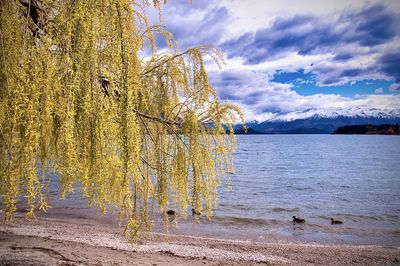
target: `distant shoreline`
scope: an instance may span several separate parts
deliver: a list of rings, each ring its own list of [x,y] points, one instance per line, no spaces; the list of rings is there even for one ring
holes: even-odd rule
[[[338,135],[343,134],[372,135],[400,135],[400,128],[398,124],[394,125],[390,124],[377,125],[366,124],[362,125],[356,125],[344,126],[340,127],[335,131],[331,134],[336,134]]]
[[[322,134],[326,135],[330,134],[339,135],[400,135],[400,128],[398,124],[383,124],[379,125],[367,124],[362,124],[360,125],[349,125],[341,126],[332,132],[325,131],[319,128],[296,128],[288,130],[281,130],[269,131],[265,132],[256,130],[250,127],[246,130],[242,128],[234,131],[234,135],[307,135],[315,135]]]

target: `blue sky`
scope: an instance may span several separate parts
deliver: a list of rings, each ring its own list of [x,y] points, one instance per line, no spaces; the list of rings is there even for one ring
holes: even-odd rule
[[[366,79],[348,82],[340,85],[326,86],[328,85],[318,85],[316,82],[316,75],[311,72],[305,73],[303,69],[300,69],[294,72],[280,71],[279,69],[274,75],[272,81],[282,83],[291,84],[294,91],[301,95],[307,96],[319,93],[326,94],[337,94],[348,97],[353,97],[357,95],[367,94],[397,94],[399,91],[391,91],[390,86],[395,82],[383,79],[370,80]]]
[[[374,115],[377,110],[389,113],[400,114],[400,29],[400,1],[395,0],[391,1],[359,0],[347,1],[281,0],[277,1],[265,0],[222,0],[216,1],[193,0],[191,5],[187,0],[169,0],[163,11],[163,22],[176,39],[181,50],[204,44],[213,45],[221,49],[226,58],[226,65],[221,69],[211,62],[207,64],[211,82],[216,89],[220,98],[237,104],[244,110],[247,119],[265,120],[282,118],[295,119],[307,110],[308,114],[328,114],[333,112],[347,114],[358,114],[362,112]],[[154,13],[152,23],[157,23],[158,16]],[[166,45],[160,40],[158,44],[161,49]]]

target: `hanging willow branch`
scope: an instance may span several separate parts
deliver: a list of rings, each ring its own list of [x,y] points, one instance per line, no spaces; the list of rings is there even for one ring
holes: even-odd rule
[[[35,0],[0,0],[0,205],[7,221],[12,220],[18,201],[28,206],[27,217],[33,217],[37,209],[46,210],[49,206],[47,188],[50,182],[49,171],[57,171],[61,198],[65,197],[79,185],[88,203],[106,212],[108,207],[119,209],[118,217],[125,223],[125,232],[135,238],[139,231],[151,229],[154,207],[164,214],[167,229],[166,210],[172,208],[184,218],[192,207],[197,212],[204,210],[209,218],[217,203],[217,187],[224,172],[231,171],[231,156],[234,146],[234,136],[224,133],[227,126],[233,133],[232,124],[243,117],[237,106],[221,103],[208,80],[203,57],[209,54],[218,64],[222,62],[220,53],[215,48],[203,46],[180,52],[172,48],[169,52],[157,53],[153,33],[160,33],[170,39],[170,34],[162,32],[163,26],[151,27],[144,12],[150,4],[148,0],[79,0],[75,1]],[[140,59],[139,52],[149,48],[154,53],[146,60]],[[160,8],[160,1],[152,1],[155,7]]]

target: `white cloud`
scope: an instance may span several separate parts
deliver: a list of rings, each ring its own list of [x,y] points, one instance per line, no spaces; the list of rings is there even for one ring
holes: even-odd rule
[[[400,83],[396,83],[392,84],[389,88],[390,91],[400,91]]]
[[[221,99],[236,103],[244,110],[247,119],[261,121],[275,119],[291,119],[302,118],[318,114],[329,116],[334,115],[375,115],[380,112],[400,114],[398,104],[400,101],[400,95],[357,95],[353,97],[344,97],[337,94],[318,94],[307,96],[300,95],[291,89],[292,85],[272,82],[268,81],[265,74],[260,72],[245,70],[236,70],[231,69],[223,71],[210,73],[210,79],[215,86]]]
[[[282,90],[278,91],[275,90],[272,94],[267,94],[268,90],[265,90],[266,94],[262,97],[267,102],[260,101],[256,106],[246,105],[241,102],[241,107],[246,111],[247,119],[254,119],[259,121],[280,119],[283,120],[291,120],[295,119],[306,118],[316,114],[329,117],[338,115],[349,116],[375,116],[380,113],[400,115],[398,104],[400,101],[400,95],[367,95],[359,96],[359,98],[347,97],[331,94],[319,94],[308,96],[302,96],[290,90],[286,91]],[[279,108],[280,112],[276,112],[273,108]],[[259,108],[263,108],[261,112]],[[267,111],[269,107],[271,110]]]
[[[294,72],[303,69],[305,73],[313,72],[318,86],[352,85],[357,81],[379,79],[395,82],[397,73],[392,62],[385,65],[384,57],[392,56],[387,52],[400,53],[400,31],[396,28],[390,33],[384,31],[390,27],[379,28],[385,18],[396,22],[396,15],[400,14],[400,1],[380,0],[349,0],[324,1],[304,0],[300,1],[282,0],[249,0],[193,1],[192,6],[185,0],[171,0],[165,8],[164,13],[165,21],[170,30],[175,34],[183,48],[198,44],[208,44],[223,47],[228,56],[225,69],[220,72],[214,64],[205,64],[210,72],[210,78],[222,99],[237,103],[245,112],[247,119],[261,120],[276,118],[292,118],[315,113],[347,113],[369,112],[368,110],[384,110],[388,111],[399,110],[400,95],[381,95],[383,88],[379,88],[375,91],[376,95],[365,95],[361,92],[353,97],[344,97],[337,94],[317,94],[309,96],[300,95],[291,89],[292,85],[271,82],[276,71]],[[396,92],[400,91],[400,82],[390,86],[390,91]],[[236,40],[239,36],[243,36],[243,41],[233,42],[232,46],[223,46],[229,41]],[[292,26],[285,28],[287,32],[283,33],[278,27],[290,22]],[[265,46],[272,38],[274,42],[270,49]],[[296,18],[303,19],[303,24],[296,23]],[[368,15],[368,6],[373,15]],[[280,46],[278,41],[287,41]],[[258,41],[257,45],[252,45],[252,41]],[[255,58],[250,64],[248,58]],[[297,45],[296,38],[302,43]],[[241,48],[255,48],[245,50]]]
[[[354,0],[350,1],[346,0],[337,0],[333,1],[325,0],[318,1],[312,0],[304,0],[300,1],[286,0],[223,0],[218,4],[226,7],[230,12],[233,18],[232,22],[227,28],[231,35],[234,36],[247,31],[255,31],[260,28],[270,25],[277,17],[290,17],[294,15],[308,15],[329,17],[333,14],[339,15],[343,10],[358,9],[366,5],[379,4],[383,4],[393,9],[400,10],[400,1],[384,0]]]

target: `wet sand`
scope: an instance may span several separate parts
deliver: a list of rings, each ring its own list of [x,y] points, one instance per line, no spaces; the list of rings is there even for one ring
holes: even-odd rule
[[[154,233],[150,234],[136,245],[131,245],[127,239],[121,235],[121,229],[88,224],[79,224],[63,220],[41,218],[33,221],[27,221],[21,218],[17,218],[12,224],[0,223],[0,265],[256,265],[260,264],[277,265],[400,265],[400,247],[363,246],[357,245],[332,245],[285,243],[258,243],[249,241],[227,240],[186,236],[167,235]]]

